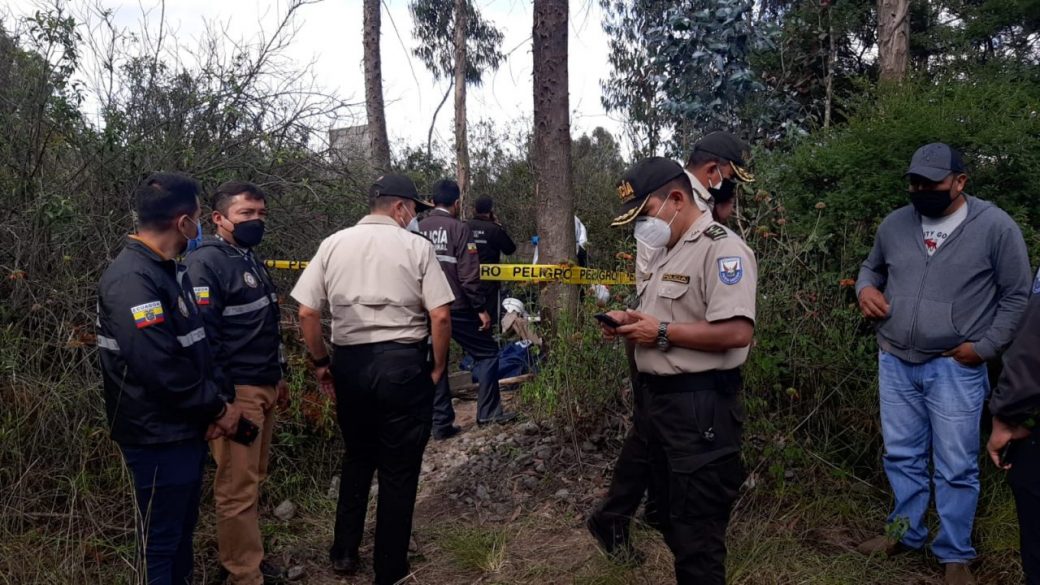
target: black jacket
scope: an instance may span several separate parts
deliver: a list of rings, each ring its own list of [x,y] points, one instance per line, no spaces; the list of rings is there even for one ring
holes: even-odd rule
[[[1019,323],[1017,333],[1004,355],[1002,371],[999,382],[992,394],[989,404],[990,411],[999,418],[1010,424],[1020,424],[1031,418],[1040,416],[1040,293],[1040,274],[1032,286],[1033,292],[1028,301],[1023,317]]]
[[[478,256],[481,264],[500,264],[502,253],[507,255],[515,253],[517,247],[503,226],[479,216],[468,221],[478,250]]]
[[[419,224],[421,233],[433,243],[438,260],[455,296],[455,300],[451,307],[451,311],[484,310],[485,302],[485,294],[480,282],[480,261],[478,255],[478,250],[469,226],[446,211],[438,208],[433,210]]]
[[[274,386],[284,375],[284,353],[280,330],[280,314],[276,289],[261,261],[256,258],[254,252],[242,250],[217,237],[207,237],[199,249],[186,256],[185,263],[193,283],[196,303],[202,316],[213,355],[215,376],[218,381],[235,385]]]
[[[203,438],[207,427],[221,412],[225,403],[234,399],[228,387],[220,387],[211,374],[212,362],[203,322],[193,299],[191,281],[184,267],[171,260],[165,260],[140,241],[129,237],[124,248],[104,273],[99,284],[97,334],[107,415],[113,440],[126,445],[154,445]]]

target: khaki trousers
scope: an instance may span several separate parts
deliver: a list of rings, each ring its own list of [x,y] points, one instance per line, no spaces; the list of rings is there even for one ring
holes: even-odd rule
[[[259,526],[258,502],[260,485],[267,477],[270,446],[274,423],[274,409],[277,395],[275,387],[237,385],[235,402],[241,406],[244,416],[259,426],[261,430],[259,437],[248,447],[224,437],[211,441],[211,450],[217,465],[214,483],[214,497],[216,505],[218,550],[221,563],[230,574],[228,583],[232,585],[263,585],[260,564],[264,557],[263,544]]]

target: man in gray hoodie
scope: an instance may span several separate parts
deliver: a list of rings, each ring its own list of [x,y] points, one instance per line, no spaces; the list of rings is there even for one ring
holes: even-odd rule
[[[886,216],[878,230],[873,248],[860,270],[856,289],[863,316],[878,322],[880,411],[885,452],[883,464],[894,494],[895,506],[888,519],[891,529],[859,546],[860,552],[890,554],[924,547],[928,534],[924,520],[930,501],[929,458],[934,464],[934,483],[940,527],[931,550],[946,568],[945,581],[950,585],[975,584],[968,563],[976,556],[970,537],[979,493],[978,466],[981,410],[989,388],[985,362],[996,358],[1011,341],[1027,301],[1031,279],[1027,249],[1017,224],[996,206],[963,193],[968,178],[959,153],[946,144],[926,144],[914,154],[907,174],[911,203]]]

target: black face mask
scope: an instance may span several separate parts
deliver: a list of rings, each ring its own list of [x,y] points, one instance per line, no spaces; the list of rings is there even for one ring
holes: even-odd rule
[[[251,248],[257,245],[262,241],[265,230],[265,220],[254,219],[234,224],[233,236],[237,244],[246,248]]]
[[[736,186],[736,182],[729,179],[724,179],[718,188],[708,188],[709,193],[711,194],[716,204],[724,203],[732,199],[735,193]]]
[[[917,191],[910,194],[911,201],[915,209],[923,216],[932,218],[941,217],[952,203],[951,194],[951,190],[933,190]]]

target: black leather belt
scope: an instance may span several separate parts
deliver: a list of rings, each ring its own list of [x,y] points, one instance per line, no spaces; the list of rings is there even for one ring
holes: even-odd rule
[[[639,379],[652,393],[664,394],[690,392],[713,391],[725,393],[739,391],[742,386],[742,376],[739,368],[724,370],[712,370],[703,372],[687,373],[672,375],[659,375],[639,373]]]
[[[425,351],[428,347],[428,341],[424,340],[419,342],[404,343],[393,341],[366,344],[348,345],[336,345],[335,350],[353,353],[379,354],[394,351],[410,350]]]

